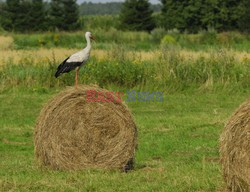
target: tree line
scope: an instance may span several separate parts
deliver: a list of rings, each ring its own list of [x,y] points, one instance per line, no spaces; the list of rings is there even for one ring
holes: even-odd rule
[[[123,6],[123,3],[121,2],[113,2],[101,3],[83,2],[79,7],[79,11],[81,16],[90,15],[118,15],[120,12]],[[151,7],[154,12],[160,12],[161,10],[161,4],[150,4]]]
[[[210,28],[220,31],[238,30],[244,32],[250,32],[250,0],[160,0],[161,5],[152,6],[148,0],[127,0],[123,3],[99,3],[95,4],[91,3],[84,3],[79,6],[75,0],[53,0],[49,1],[37,0],[7,0],[3,3],[0,3],[0,24],[2,28],[8,31],[19,31],[17,32],[58,30],[71,31],[79,29],[83,26],[79,21],[84,22],[84,18],[79,20],[80,15],[109,14],[119,14],[119,29],[138,31],[150,31],[157,27],[165,28],[167,30],[177,29],[183,32],[196,33],[202,30],[207,30]],[[159,12],[154,12],[158,10]]]
[[[180,0],[161,0],[162,8],[160,15],[154,15],[148,0],[126,0],[120,13],[121,27],[130,30],[142,30],[151,31],[155,27],[162,27],[168,30],[177,29],[183,32],[196,33],[202,30],[207,30],[210,28],[220,31],[238,30],[244,32],[250,32],[250,0]]]
[[[75,0],[51,0],[50,3],[46,2],[42,0],[6,0],[6,3],[1,3],[0,10],[0,17],[1,21],[0,23],[3,29],[10,31],[24,32],[33,31],[61,30],[70,31],[79,29],[80,25],[78,21],[79,15],[78,6]]]
[[[163,26],[167,29],[171,29],[176,28],[182,31],[195,32],[202,30],[206,30],[210,28],[216,29],[217,31],[240,30],[242,31],[249,30],[250,10],[250,0],[187,0],[181,0],[177,1],[173,0],[161,0],[163,7],[162,12],[163,22]],[[248,20],[248,24],[246,23]]]

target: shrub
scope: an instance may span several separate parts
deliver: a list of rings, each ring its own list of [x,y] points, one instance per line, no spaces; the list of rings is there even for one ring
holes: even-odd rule
[[[237,32],[225,32],[218,34],[217,37],[218,42],[223,45],[225,45],[240,44],[245,43],[243,42],[247,40],[247,39],[244,35]]]
[[[163,28],[156,28],[152,31],[151,32],[151,37],[152,41],[159,43],[166,33],[167,33],[165,29]]]
[[[188,42],[189,43],[191,43],[200,44],[202,40],[201,41],[202,37],[202,34],[187,34],[189,35],[185,35]]]
[[[214,30],[207,30],[209,31],[201,32],[201,43],[203,44],[207,44],[212,45],[217,43],[217,32]]]
[[[167,30],[167,34],[169,34],[175,36],[179,35],[180,33],[180,31],[176,28],[172,29]]]
[[[178,43],[177,42],[175,38],[173,36],[169,35],[165,35],[163,39],[161,40],[161,44],[164,45],[170,45],[168,44],[172,45],[170,44],[174,45]]]
[[[230,45],[232,43],[228,32],[223,32],[225,33],[220,33],[217,35],[217,39],[218,43],[222,44],[223,45]]]
[[[242,34],[238,32],[229,32],[229,36],[230,40],[234,43],[243,43],[246,39],[245,35]]]

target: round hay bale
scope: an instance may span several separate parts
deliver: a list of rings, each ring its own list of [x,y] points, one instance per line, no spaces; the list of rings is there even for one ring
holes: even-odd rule
[[[230,191],[239,192],[250,192],[250,100],[240,106],[232,116],[229,120],[220,138],[220,149],[221,161],[223,169],[224,178],[226,182],[227,186]]]
[[[121,102],[116,101],[112,102],[88,102],[87,97],[88,91],[95,91],[98,93],[106,93],[110,91],[93,86],[82,86],[77,88],[70,87],[60,93],[50,100],[42,110],[36,124],[34,135],[35,153],[36,158],[40,164],[58,170],[78,170],[86,168],[122,169],[125,170],[132,169],[137,139],[137,130],[131,114],[127,106]],[[118,100],[118,96],[112,95],[113,99]],[[105,95],[105,99],[109,98]]]

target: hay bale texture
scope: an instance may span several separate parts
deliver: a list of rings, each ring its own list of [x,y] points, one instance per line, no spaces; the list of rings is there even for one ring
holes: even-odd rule
[[[95,86],[82,86],[77,88],[70,87],[60,93],[50,100],[42,110],[36,124],[34,135],[35,155],[40,164],[56,170],[78,170],[86,168],[125,169],[131,169],[136,147],[137,137],[137,130],[131,114],[126,105],[120,102],[86,102],[86,91],[93,90],[104,93],[109,91]]]
[[[220,149],[221,161],[223,169],[224,178],[226,182],[229,191],[238,192],[250,192],[250,100],[249,100],[240,106],[232,116],[229,120],[220,138]]]

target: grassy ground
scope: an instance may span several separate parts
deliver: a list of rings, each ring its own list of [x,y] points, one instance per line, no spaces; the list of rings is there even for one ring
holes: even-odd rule
[[[218,143],[219,135],[227,119],[239,104],[249,97],[249,92],[244,93],[240,92],[234,94],[218,93],[201,93],[188,91],[181,93],[164,93],[164,103],[128,103],[133,113],[139,129],[139,146],[136,156],[136,163],[135,170],[128,173],[122,173],[114,171],[89,170],[74,172],[67,172],[44,170],[39,169],[34,161],[33,146],[33,131],[36,119],[43,104],[54,94],[60,90],[49,90],[43,91],[19,88],[3,91],[0,96],[0,191],[110,191],[176,191],[180,192],[195,191],[220,191],[224,186],[219,163],[219,148]]]
[[[138,32],[123,32],[111,29],[103,33],[93,31],[97,36],[98,41],[93,47],[90,62],[80,72],[80,83],[85,84],[94,83],[114,91],[139,90],[164,92],[164,103],[127,103],[134,115],[139,130],[139,146],[136,156],[135,170],[128,173],[123,173],[116,171],[87,170],[75,172],[70,172],[43,170],[36,166],[33,151],[33,131],[36,119],[43,105],[51,97],[66,86],[73,84],[74,76],[73,72],[58,79],[53,78],[55,71],[59,63],[67,56],[73,53],[85,45],[84,32],[71,33],[15,34],[0,36],[0,167],[0,191],[96,191],[169,191],[178,192],[197,191],[201,192],[220,191],[224,189],[224,185],[219,162],[219,135],[231,113],[250,95],[250,81],[249,72],[250,68],[249,37],[238,33],[229,33],[217,34],[211,39],[209,34],[187,35],[174,34],[178,45],[162,45],[161,40],[163,36],[159,31],[151,34]]]

